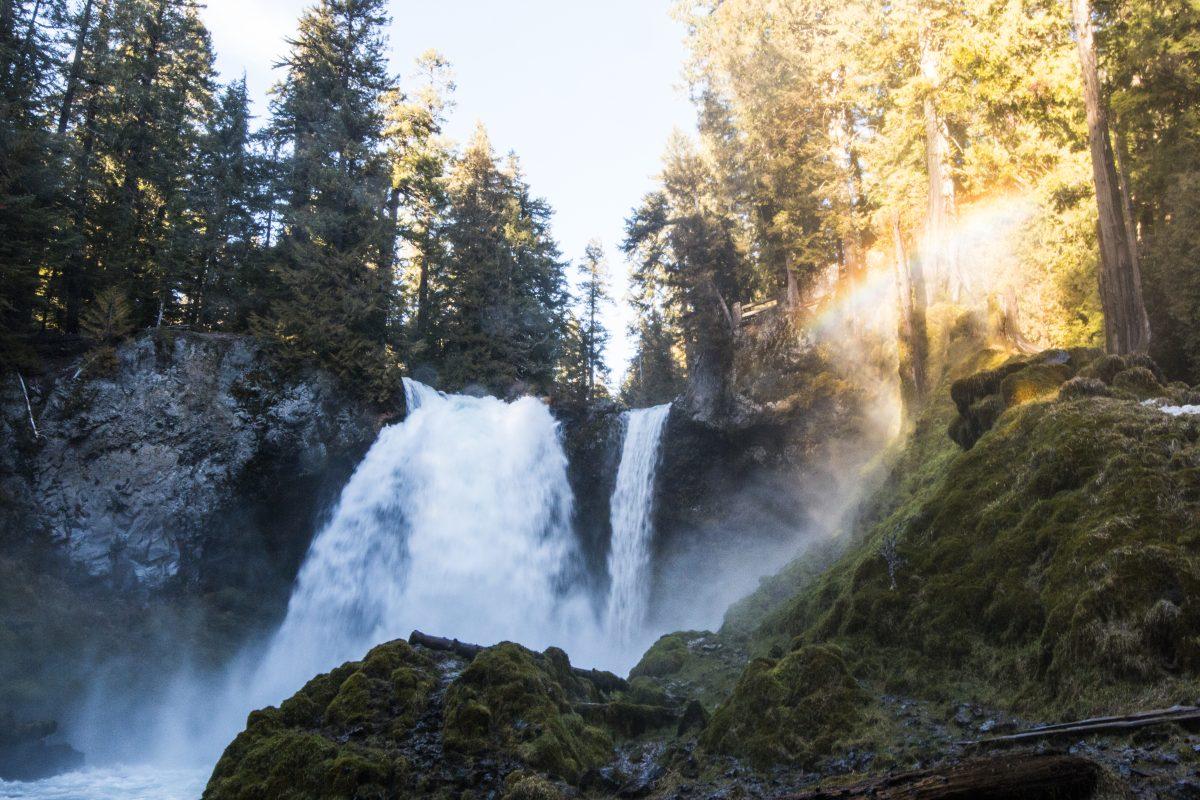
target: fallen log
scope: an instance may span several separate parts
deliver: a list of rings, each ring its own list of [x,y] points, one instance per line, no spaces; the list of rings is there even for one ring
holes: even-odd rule
[[[444,652],[451,652],[469,660],[473,659],[486,648],[480,645],[467,643],[454,639],[432,636],[415,630],[410,634],[409,643]],[[602,692],[624,691],[628,689],[628,681],[610,672],[576,667],[572,667],[570,672],[577,677],[590,681]]]
[[[968,747],[980,747],[999,744],[1020,743],[1061,736],[1073,736],[1109,732],[1115,732],[1168,723],[1200,722],[1200,706],[1175,706],[1169,708],[1116,716],[1096,717],[1077,721],[1038,726],[1021,732],[959,743]]]
[[[472,659],[485,649],[483,646],[461,642],[460,640],[433,636],[414,630],[409,637],[409,644],[422,646],[434,650],[453,653],[467,659]]]
[[[848,786],[814,790],[791,796],[791,800],[1052,800],[1081,800],[1091,797],[1099,782],[1100,770],[1094,762],[1081,757],[1038,754],[1015,754],[1006,756],[974,759],[948,766],[889,775]]]

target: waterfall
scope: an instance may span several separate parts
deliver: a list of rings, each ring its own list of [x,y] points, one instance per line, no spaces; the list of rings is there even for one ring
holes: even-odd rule
[[[617,644],[629,644],[640,632],[646,620],[653,527],[652,517],[655,475],[662,431],[670,410],[670,404],[626,412],[626,426],[620,463],[610,504],[612,535],[608,566],[611,583],[607,609],[606,629]]]
[[[608,565],[613,583],[606,607],[586,594],[577,572],[582,558],[572,527],[573,499],[556,421],[542,402],[528,397],[513,402],[445,394],[407,378],[404,383],[408,414],[403,421],[383,429],[343,489],[328,522],[315,536],[294,584],[283,622],[266,644],[248,649],[212,682],[184,670],[155,705],[144,751],[161,764],[191,764],[216,757],[245,724],[247,711],[284,700],[315,675],[365,655],[375,644],[406,636],[414,629],[487,645],[508,639],[539,650],[554,644],[565,649],[575,662],[624,672],[637,661],[651,632],[645,625],[654,466],[668,406],[629,412],[611,511],[614,537]]]
[[[447,395],[405,378],[407,419],[384,429],[344,489],[330,521],[315,538],[298,575],[285,618],[256,671],[254,695],[277,702],[315,674],[362,655],[374,644],[405,636],[416,627],[440,635],[489,644],[508,638],[538,649],[553,644],[570,648],[586,630],[585,601],[563,586],[576,549],[570,523],[573,501],[556,423],[544,404],[532,397],[506,403],[496,399]]]

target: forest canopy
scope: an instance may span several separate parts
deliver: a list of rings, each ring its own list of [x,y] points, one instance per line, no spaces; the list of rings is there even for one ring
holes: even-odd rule
[[[1115,351],[1145,350],[1145,341],[1113,340],[1123,289],[1101,275],[1104,230],[1098,236],[1097,203],[1112,193],[1127,249],[1116,267],[1132,284],[1128,294],[1149,318],[1151,352],[1172,374],[1194,382],[1200,376],[1197,349],[1200,233],[1194,219],[1200,124],[1195,112],[1200,46],[1200,11],[1194,3],[1138,0],[988,0],[980,3],[945,0],[726,0],[677,3],[676,14],[686,23],[691,57],[686,74],[698,115],[698,141],[669,143],[659,190],[649,193],[629,220],[626,249],[635,262],[634,281],[643,330],[652,331],[660,318],[691,366],[728,346],[700,341],[720,333],[727,309],[782,298],[794,318],[810,317],[817,297],[851,298],[881,276],[898,308],[901,372],[909,394],[923,389],[927,309],[940,304],[991,309],[1007,321],[1011,343],[1025,348],[1106,344]],[[1095,98],[1087,98],[1088,55],[1098,81]],[[1145,327],[1134,307],[1129,325],[1139,335]],[[1110,185],[1096,189],[1101,166]],[[641,359],[654,344],[644,335]]]
[[[593,363],[601,335],[591,293],[592,323],[581,326],[567,283],[569,269],[550,232],[551,208],[531,193],[516,157],[496,154],[482,128],[461,148],[442,133],[454,86],[450,64],[432,50],[417,59],[417,78],[402,86],[388,65],[385,0],[322,0],[304,11],[270,93],[269,116],[255,125],[244,79],[220,85],[199,5],[189,0],[12,0],[0,12],[0,71],[5,76],[0,144],[0,354],[5,362],[27,368],[52,341],[105,343],[138,328],[169,326],[258,334],[286,363],[323,365],[367,398],[382,400],[396,393],[400,368],[433,370],[446,389],[474,383],[500,392],[521,385],[580,398],[594,393]]]
[[[659,184],[632,209],[622,250],[630,261],[638,351],[625,377],[625,399],[652,403],[678,395],[685,380],[718,388],[727,381],[741,308],[778,300],[800,324],[820,301],[875,290],[895,312],[900,370],[907,394],[923,391],[930,310],[940,304],[991,309],[1019,346],[1106,345],[1115,352],[1147,349],[1175,378],[1200,379],[1200,227],[1198,217],[1200,12],[1194,3],[1141,0],[839,0],[709,0],[676,4],[691,53],[685,76],[697,113],[697,135],[669,141]],[[5,0],[0,15],[0,358],[25,369],[58,343],[109,344],[134,329],[169,326],[256,334],[285,362],[328,367],[365,396],[381,401],[395,393],[399,370],[431,376],[447,388],[530,389],[580,401],[604,394],[604,305],[612,292],[600,250],[589,250],[575,274],[553,238],[551,206],[534,195],[515,156],[495,154],[483,128],[461,146],[443,133],[455,86],[450,65],[434,51],[419,57],[415,79],[400,81],[387,62],[385,0],[321,0],[305,10],[272,87],[268,116],[255,120],[244,80],[219,83],[211,40],[193,0]]]

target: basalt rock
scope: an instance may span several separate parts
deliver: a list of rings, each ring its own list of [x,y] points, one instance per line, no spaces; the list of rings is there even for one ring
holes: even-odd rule
[[[63,716],[96,682],[97,660],[133,660],[124,668],[132,681],[156,685],[182,654],[172,643],[185,634],[192,645],[188,656],[198,661],[223,659],[252,628],[269,624],[281,607],[319,520],[375,436],[382,419],[321,372],[282,372],[249,337],[164,330],[142,334],[109,351],[49,362],[42,374],[25,376],[36,434],[16,375],[0,375],[0,709],[42,718]]]
[[[528,800],[557,797],[569,785],[578,785],[616,758],[615,741],[653,727],[674,725],[672,710],[636,706],[619,693],[610,694],[572,667],[565,653],[553,647],[540,654],[508,641],[465,656],[460,652],[397,641],[375,647],[361,662],[351,662],[315,679],[279,706],[251,713],[246,729],[227,748],[209,780],[204,800],[232,800],[278,796],[329,797],[501,797]]]
[[[83,764],[83,755],[66,744],[49,741],[57,731],[57,723],[50,721],[26,723],[17,723],[10,714],[0,717],[0,780],[19,781],[37,780],[64,771],[77,768]]]
[[[288,582],[307,546],[317,518],[376,435],[378,419],[322,373],[286,375],[273,368],[260,348],[249,337],[165,331],[146,333],[124,343],[109,358],[82,357],[29,381],[38,436],[34,438],[20,387],[6,376],[0,395],[0,493],[7,501],[0,510],[0,520],[9,541],[41,539],[79,566],[123,591],[156,591],[179,579],[221,584],[231,572],[246,576],[279,569]]]
[[[568,477],[574,497],[574,527],[580,543],[588,570],[585,576],[593,589],[599,593],[604,591],[608,577],[605,569],[611,538],[610,502],[621,457],[624,428],[622,417],[624,409],[612,402],[604,402],[599,404],[558,406],[552,410],[560,424],[563,447],[568,459]]]

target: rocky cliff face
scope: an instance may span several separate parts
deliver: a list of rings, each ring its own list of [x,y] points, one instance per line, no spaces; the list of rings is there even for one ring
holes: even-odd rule
[[[251,339],[230,335],[162,332],[144,334],[119,346],[114,359],[80,359],[28,383],[38,434],[35,438],[18,381],[9,375],[0,394],[0,522],[8,540],[42,540],[93,576],[104,578],[116,588],[156,591],[177,580],[219,582],[222,576],[265,555],[280,556],[278,569],[288,570],[302,554],[322,506],[373,440],[379,423],[368,410],[347,400],[328,377],[317,373],[279,376]]]
[[[663,435],[660,466],[656,476],[655,547],[657,613],[698,626],[712,624],[728,605],[754,588],[758,578],[794,557],[810,538],[831,530],[857,498],[863,466],[883,445],[890,432],[880,425],[870,405],[882,403],[862,374],[849,379],[835,367],[829,354],[795,336],[782,318],[739,332],[730,384],[731,395],[720,414],[698,413],[688,394],[674,403]],[[671,596],[684,597],[687,608],[669,608]],[[688,587],[684,593],[671,590],[680,585]]]

